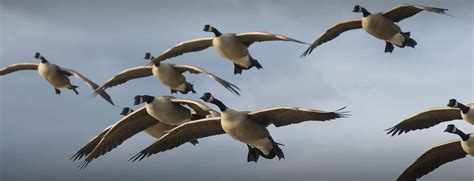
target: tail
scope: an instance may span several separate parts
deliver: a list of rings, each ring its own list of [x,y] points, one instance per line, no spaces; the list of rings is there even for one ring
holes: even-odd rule
[[[67,89],[73,90],[77,96],[79,94],[77,90],[75,90],[79,87],[75,85],[69,85],[71,86]]]
[[[414,39],[410,38],[411,33],[409,32],[404,32],[401,34],[403,34],[405,38],[404,45],[404,46],[408,46],[414,48],[417,44],[417,43]]]
[[[284,154],[279,145],[282,145],[283,147],[283,144],[278,143],[273,140],[271,136],[267,138],[272,141],[273,145],[273,147],[269,154],[267,155],[263,154],[260,150],[257,151],[259,151],[261,156],[267,159],[272,159],[276,156],[277,156],[279,160],[284,159]]]

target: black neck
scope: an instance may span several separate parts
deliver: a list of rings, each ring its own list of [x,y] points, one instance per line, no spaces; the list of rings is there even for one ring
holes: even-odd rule
[[[469,139],[470,135],[468,134],[466,134],[460,130],[456,129],[456,131],[454,133],[460,136],[463,141],[467,141]]]
[[[210,103],[212,103],[219,107],[220,111],[224,111],[228,108],[219,100],[214,98],[212,102]]]
[[[457,105],[458,103],[458,107],[462,112],[463,113],[465,114],[469,112],[470,108],[470,107],[465,106],[465,105],[458,102]]]
[[[222,35],[222,33],[217,30],[217,29],[213,27],[211,28],[213,33],[214,33],[216,37],[218,37]]]
[[[41,63],[47,63],[48,62],[44,57],[40,57],[41,61]]]
[[[361,10],[363,14],[363,17],[367,17],[368,16],[372,14],[364,8],[362,7],[361,7]]]

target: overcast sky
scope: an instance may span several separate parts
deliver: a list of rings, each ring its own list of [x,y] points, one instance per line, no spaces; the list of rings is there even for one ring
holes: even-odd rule
[[[177,96],[196,99],[208,90],[230,107],[239,110],[257,110],[275,106],[297,106],[332,111],[344,106],[351,111],[352,117],[323,123],[311,122],[279,128],[269,127],[273,138],[282,144],[286,159],[280,161],[260,159],[257,164],[246,162],[247,150],[246,145],[224,135],[201,139],[199,145],[186,144],[178,148],[135,163],[128,162],[129,157],[151,144],[154,139],[142,133],[130,139],[113,151],[94,161],[84,170],[79,171],[68,158],[104,128],[120,119],[121,107],[132,106],[134,96],[139,94],[168,95],[170,90],[151,77],[137,80],[107,90],[117,105],[113,107],[100,98],[90,99],[92,90],[75,77],[71,81],[79,87],[79,96],[66,89],[60,96],[54,95],[54,89],[34,71],[23,71],[0,77],[0,180],[186,180],[317,180],[332,181],[355,180],[393,180],[419,156],[433,146],[459,137],[442,132],[448,123],[396,137],[386,136],[383,130],[416,113],[434,107],[445,106],[452,97],[468,104],[473,101],[473,1],[406,1],[412,3],[445,8],[456,18],[425,12],[399,23],[403,31],[409,31],[418,44],[415,48],[396,48],[391,55],[384,52],[385,43],[360,30],[346,32],[334,40],[317,48],[312,54],[304,58],[298,57],[307,47],[296,43],[280,42],[254,43],[249,50],[265,69],[244,71],[242,75],[233,76],[233,65],[210,49],[173,58],[166,62],[196,65],[211,71],[242,88],[242,97],[235,96],[207,77],[200,75],[187,75],[188,80],[195,84],[197,94]],[[286,35],[309,43],[336,22],[359,18],[361,14],[352,13],[353,6],[359,4],[374,12],[385,11],[403,2],[397,1],[248,1],[207,0],[203,1],[120,1],[0,0],[0,67],[21,62],[38,62],[32,57],[38,50],[50,61],[61,66],[75,69],[98,83],[102,83],[121,70],[149,63],[142,58],[146,51],[156,55],[179,42],[213,35],[202,31],[203,25],[210,24],[224,32],[266,31]],[[444,165],[420,180],[459,181],[474,180],[474,159],[469,157]],[[473,126],[463,121],[454,121],[457,127],[467,132],[474,132]]]

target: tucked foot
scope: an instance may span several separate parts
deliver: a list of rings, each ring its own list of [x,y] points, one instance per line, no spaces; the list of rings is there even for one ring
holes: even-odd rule
[[[74,91],[77,96],[79,94],[77,90],[75,90],[79,87],[78,86],[72,85],[68,88]]]
[[[249,66],[249,69],[254,66],[255,67],[258,69],[263,69],[262,65],[255,59],[254,58],[250,56],[251,66],[250,68]]]
[[[196,92],[193,87],[194,85],[190,83],[186,82],[186,87],[185,91],[179,91],[183,94],[186,94],[191,91],[193,94],[196,94]]]
[[[234,65],[234,75],[241,74],[243,69],[244,68],[239,65],[235,64]]]
[[[55,93],[58,95],[60,95],[61,91],[57,88],[55,88]]]
[[[390,52],[388,53],[392,53],[392,52],[394,48],[393,44],[389,42],[386,42],[385,51],[385,53]]]
[[[258,159],[260,155],[260,153],[257,149],[253,148],[249,145],[247,145],[248,149],[247,163],[248,162],[257,162]]]
[[[170,89],[171,90],[171,94],[176,94],[178,92],[176,90]]]
[[[198,140],[191,140],[190,143],[194,145],[199,144]]]
[[[416,48],[414,47],[418,44],[417,43],[414,39],[410,38],[408,38],[408,40],[407,38],[405,42],[406,46],[408,46],[414,48]]]

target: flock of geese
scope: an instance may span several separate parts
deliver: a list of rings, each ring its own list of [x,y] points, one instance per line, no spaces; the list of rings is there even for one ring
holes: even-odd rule
[[[232,109],[207,91],[200,99],[217,107],[219,112],[197,100],[165,96],[138,95],[134,97],[134,105],[146,104],[135,111],[128,107],[124,108],[120,114],[125,116],[115,123],[107,127],[70,158],[74,161],[84,159],[79,168],[84,168],[95,159],[119,146],[126,140],[142,131],[157,139],[154,143],[129,159],[133,161],[141,160],[155,154],[175,148],[186,143],[197,144],[198,139],[215,135],[226,134],[236,140],[246,144],[248,149],[247,162],[257,162],[260,156],[267,159],[285,158],[281,145],[271,135],[267,128],[271,124],[278,127],[310,121],[329,121],[349,116],[343,107],[334,111],[326,111],[297,107],[276,107],[253,111],[238,111]],[[234,74],[241,74],[243,70],[264,68],[249,52],[248,47],[255,42],[270,41],[287,41],[302,44],[308,44],[285,36],[265,32],[229,33],[224,34],[211,25],[205,25],[203,31],[213,33],[214,36],[186,41],[166,50],[156,57],[146,52],[145,59],[150,60],[150,65],[131,68],[119,73],[100,86],[76,71],[51,63],[38,52],[33,58],[39,59],[39,63],[19,63],[0,69],[0,76],[22,70],[37,70],[40,76],[53,86],[56,94],[60,95],[60,88],[70,89],[78,95],[78,86],[71,84],[69,77],[74,76],[82,80],[93,89],[95,95],[99,95],[113,106],[113,101],[105,90],[133,79],[152,76],[159,80],[162,84],[170,88],[171,94],[176,93],[188,94],[189,92],[196,93],[192,84],[186,81],[185,72],[207,75],[234,94],[239,95],[240,89],[235,85],[202,68],[190,65],[162,63],[166,60],[187,53],[199,51],[212,46],[221,56],[234,64]],[[373,14],[363,7],[358,5],[354,6],[353,12],[362,13],[362,18],[339,23],[330,28],[312,43],[301,56],[307,56],[318,46],[335,38],[345,31],[362,28],[371,35],[386,42],[385,52],[392,52],[395,46],[402,48],[407,46],[414,47],[418,43],[410,37],[410,32],[403,32],[396,23],[423,11],[449,15],[446,9],[418,5],[402,4],[388,11]],[[450,123],[444,132],[459,135],[460,139],[433,147],[424,153],[401,174],[398,180],[415,180],[444,164],[470,155],[474,157],[474,133],[466,134]],[[446,107],[436,108],[419,113],[386,130],[392,136],[416,130],[425,129],[447,121],[462,119],[474,125],[474,104],[463,104],[452,98]]]

